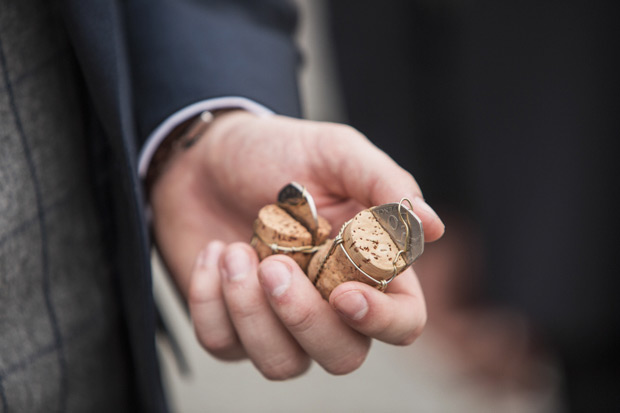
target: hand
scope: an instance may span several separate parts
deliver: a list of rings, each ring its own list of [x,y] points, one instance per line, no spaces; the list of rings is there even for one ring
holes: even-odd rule
[[[411,270],[394,280],[385,294],[361,283],[345,283],[333,291],[329,303],[325,302],[293,261],[283,256],[272,256],[258,265],[256,256],[250,246],[232,242],[250,240],[253,222],[260,207],[273,202],[280,188],[292,180],[304,184],[313,196],[320,214],[329,220],[337,231],[340,225],[364,207],[398,201],[403,195],[412,199],[414,210],[423,221],[426,239],[431,242],[443,234],[443,224],[422,199],[420,191],[414,179],[356,131],[346,126],[291,119],[278,116],[259,118],[242,111],[234,111],[218,117],[196,145],[172,159],[169,166],[153,185],[150,199],[153,210],[153,227],[157,244],[163,259],[189,304],[197,335],[204,347],[216,356],[229,359],[248,356],[263,374],[271,378],[286,378],[299,374],[307,368],[309,358],[313,358],[330,372],[346,373],[358,367],[368,352],[369,336],[397,344],[410,343],[419,333],[426,318],[423,297],[415,276]],[[360,307],[353,318],[344,315],[356,305]],[[288,280],[273,289],[274,279]]]

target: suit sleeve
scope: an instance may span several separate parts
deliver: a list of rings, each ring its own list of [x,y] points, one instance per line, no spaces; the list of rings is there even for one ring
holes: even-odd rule
[[[141,145],[149,134],[165,119],[182,108],[199,101],[225,96],[241,96],[252,100],[280,114],[299,116],[300,111],[296,76],[299,54],[292,39],[297,17],[294,7],[286,1],[274,0],[130,0],[126,2],[125,22],[128,38],[135,109]]]

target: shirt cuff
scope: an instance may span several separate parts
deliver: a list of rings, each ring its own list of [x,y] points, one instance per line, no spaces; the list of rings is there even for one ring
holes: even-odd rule
[[[221,109],[237,108],[242,109],[260,116],[267,116],[274,113],[264,106],[244,97],[222,97],[209,99],[197,102],[186,107],[176,112],[163,121],[148,137],[140,153],[138,167],[139,176],[143,179],[145,178],[152,158],[155,152],[161,143],[175,127],[184,121],[205,111],[211,111]]]

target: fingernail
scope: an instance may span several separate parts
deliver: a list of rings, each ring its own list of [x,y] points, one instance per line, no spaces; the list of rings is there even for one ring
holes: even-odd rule
[[[224,264],[222,269],[224,274],[228,279],[230,281],[239,281],[244,279],[250,271],[251,267],[251,260],[246,250],[241,247],[232,246],[226,253],[224,260]]]
[[[220,242],[211,242],[206,247],[201,250],[197,259],[197,264],[196,264],[199,269],[204,269],[211,268],[217,265],[222,251],[225,246]]]
[[[440,220],[440,219],[437,213],[425,202],[423,198],[419,197],[415,197],[412,203],[413,205],[414,210],[424,211],[426,215],[431,215],[429,216],[436,218],[434,219]]]
[[[268,293],[275,297],[280,297],[286,292],[290,285],[291,281],[291,269],[285,264],[276,260],[272,260],[263,263],[260,267],[261,278],[263,286]]]
[[[336,310],[351,319],[356,321],[361,319],[368,313],[368,304],[366,299],[362,293],[354,290],[345,293],[337,297],[334,303]]]

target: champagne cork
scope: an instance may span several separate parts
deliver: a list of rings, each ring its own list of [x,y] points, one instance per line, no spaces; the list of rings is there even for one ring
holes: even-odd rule
[[[286,254],[296,261],[305,273],[311,258],[318,248],[316,246],[323,244],[328,238],[331,228],[330,224],[323,218],[318,215],[318,228],[315,241],[309,230],[296,219],[278,205],[270,204],[261,209],[254,224],[255,236],[252,240],[252,244],[257,252],[260,260],[274,254]]]
[[[398,204],[388,204],[362,211],[344,226],[339,236],[319,249],[309,264],[308,276],[326,300],[334,288],[345,281],[359,281],[383,290],[392,279],[406,269],[423,251],[423,234],[420,220],[410,211],[401,207],[403,203]],[[403,217],[399,221],[397,213]]]

